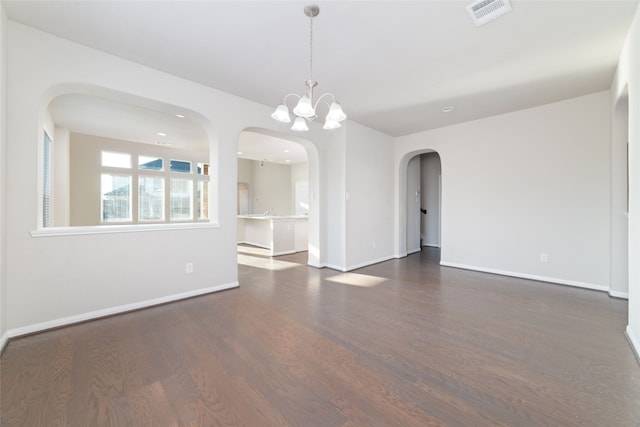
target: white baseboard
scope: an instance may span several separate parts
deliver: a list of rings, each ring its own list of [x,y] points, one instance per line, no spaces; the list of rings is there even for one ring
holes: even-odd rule
[[[328,268],[344,272],[346,272],[372,265],[386,261],[396,258],[394,255],[385,257],[350,266],[339,266],[328,264],[326,266]]]
[[[249,241],[245,241],[247,240],[240,242],[237,243],[240,244],[245,244],[261,248],[271,250],[271,247],[262,244]]]
[[[629,300],[629,296],[628,292],[623,292],[611,290],[608,291],[608,292],[611,297],[625,299]]]
[[[5,349],[9,339],[9,335],[8,331],[4,331],[6,332],[0,337],[0,357]]]
[[[407,252],[400,253],[393,255],[393,259],[394,258],[398,259],[406,257],[411,254],[418,252],[421,252],[424,247],[440,248],[440,246],[424,244],[421,248],[407,251]]]
[[[2,339],[12,338],[70,325],[114,315],[158,305],[193,297],[233,288],[240,286],[238,282],[230,283],[162,297],[104,309],[58,319],[26,326],[9,330],[3,335]]]
[[[323,268],[327,267],[327,265],[323,263],[316,263],[308,262],[307,265],[311,267],[318,268]]]
[[[348,271],[347,267],[343,266],[339,266],[334,264],[326,264],[325,267],[330,269],[343,272],[347,272]]]
[[[292,254],[296,253],[296,251],[294,250],[285,250],[287,251],[273,252],[272,252],[270,256],[276,256]]]
[[[476,271],[494,274],[507,276],[539,281],[576,287],[607,292],[609,292],[609,288],[606,286],[555,278],[551,277],[534,275],[509,271],[495,269],[485,268],[474,266],[443,261],[441,261],[440,265],[444,266]]]
[[[354,270],[360,268],[376,264],[390,260],[394,258],[392,255],[390,255],[370,261],[348,267],[348,271]]]
[[[639,364],[640,362],[640,337],[638,337],[632,329],[630,325],[627,325],[625,333],[626,333],[627,338],[638,361]]]
[[[256,247],[257,247],[271,251],[271,247],[269,246],[248,241],[239,241],[238,244],[243,244],[250,245]],[[284,255],[293,254],[297,252],[296,250],[284,250],[286,251],[272,252],[268,255],[271,256],[277,256]]]

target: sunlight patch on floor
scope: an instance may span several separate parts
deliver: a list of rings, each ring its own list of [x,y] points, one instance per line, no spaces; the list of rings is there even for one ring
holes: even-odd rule
[[[361,274],[355,273],[343,273],[335,276],[329,277],[325,279],[325,280],[341,284],[353,286],[364,287],[373,287],[381,284],[389,280],[388,279],[380,277]]]
[[[300,264],[292,262],[278,260],[271,258],[265,258],[261,256],[246,255],[238,252],[238,264],[252,267],[278,271],[284,270],[300,266]]]

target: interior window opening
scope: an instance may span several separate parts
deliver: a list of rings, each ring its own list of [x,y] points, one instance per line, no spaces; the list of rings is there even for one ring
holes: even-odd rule
[[[54,98],[48,106],[45,127],[55,129],[51,136],[45,132],[42,150],[43,157],[42,222],[42,228],[128,224],[155,224],[211,221],[210,174],[209,139],[202,126],[176,107],[160,106],[157,111],[142,106],[133,98],[127,103],[85,94],[65,94]]]

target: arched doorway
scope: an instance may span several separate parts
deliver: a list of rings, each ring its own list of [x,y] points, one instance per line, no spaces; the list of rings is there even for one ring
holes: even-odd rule
[[[398,213],[399,217],[397,234],[398,240],[399,255],[404,256],[421,250],[423,246],[441,247],[441,210],[442,168],[439,154],[433,150],[425,149],[405,154],[399,164],[399,200]]]
[[[628,156],[629,144],[629,111],[628,90],[626,86],[614,106],[612,119],[611,164],[611,242],[610,261],[611,265],[610,278],[610,296],[628,298],[628,240],[629,198],[629,160]]]
[[[317,149],[313,143],[305,139],[260,128],[247,128],[241,133],[238,143],[238,157],[254,162],[252,168],[262,172],[272,169],[279,170],[282,176],[269,183],[263,180],[259,183],[245,182],[252,180],[239,164],[238,171],[239,190],[241,184],[246,184],[242,190],[247,196],[239,195],[238,206],[250,211],[248,215],[260,215],[278,217],[306,217],[306,249],[308,253],[308,265],[320,267],[321,250],[320,233],[319,182],[319,162]],[[273,187],[278,181],[282,184],[277,196]],[[249,153],[249,147],[252,143],[259,145]],[[265,146],[271,146],[271,150],[279,150],[279,152],[265,150]],[[255,191],[255,187],[261,187],[260,194]],[[248,201],[240,200],[240,197],[249,197]],[[300,158],[300,150],[304,158]]]

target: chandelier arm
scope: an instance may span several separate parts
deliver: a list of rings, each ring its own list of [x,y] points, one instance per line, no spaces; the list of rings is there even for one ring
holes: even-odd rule
[[[286,102],[289,97],[294,96],[298,98],[296,99],[300,99],[301,97],[301,96],[295,93],[290,93],[286,95],[285,95],[283,99],[283,104],[287,105],[286,104]]]
[[[318,111],[317,110],[317,107],[322,99],[327,96],[331,96],[333,102],[337,101],[336,100],[335,96],[332,93],[328,92],[320,96],[316,101],[314,105],[314,110]]]

